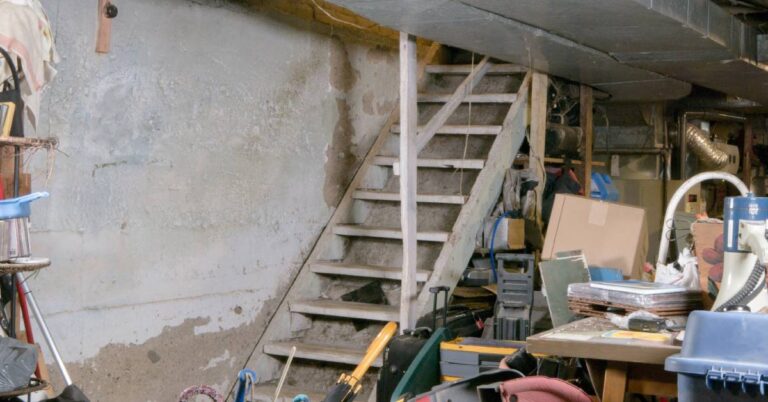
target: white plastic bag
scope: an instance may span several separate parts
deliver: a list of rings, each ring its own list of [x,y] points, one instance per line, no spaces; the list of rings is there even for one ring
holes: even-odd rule
[[[655,281],[657,283],[671,284],[688,288],[694,290],[700,290],[699,275],[696,257],[692,255],[689,248],[682,249],[682,251],[676,263],[666,264],[657,264],[656,268]]]

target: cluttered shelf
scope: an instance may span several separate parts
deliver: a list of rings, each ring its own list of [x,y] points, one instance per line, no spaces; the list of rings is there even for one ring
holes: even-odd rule
[[[23,137],[14,137],[7,136],[3,137],[0,137],[0,146],[16,146],[24,148],[40,148],[53,149],[57,147],[58,143],[58,138],[54,137],[43,138]]]

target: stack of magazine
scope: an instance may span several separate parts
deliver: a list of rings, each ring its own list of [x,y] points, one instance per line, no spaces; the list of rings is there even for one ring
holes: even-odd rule
[[[571,310],[587,315],[602,315],[606,312],[627,313],[639,310],[647,310],[665,316],[686,314],[692,310],[701,308],[701,292],[683,287],[673,285],[633,280],[623,281],[578,283],[569,285],[567,294]]]

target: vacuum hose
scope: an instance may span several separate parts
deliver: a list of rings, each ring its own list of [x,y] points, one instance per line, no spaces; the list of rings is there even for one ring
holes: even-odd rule
[[[726,311],[728,308],[739,305],[746,305],[754,299],[765,287],[765,280],[764,278],[765,268],[761,263],[757,262],[745,284],[740,290],[729,299],[719,306],[716,311]]]

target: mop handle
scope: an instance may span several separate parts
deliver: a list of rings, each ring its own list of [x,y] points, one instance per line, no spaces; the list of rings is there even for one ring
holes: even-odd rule
[[[394,322],[388,322],[369,346],[364,357],[350,376],[356,381],[359,382],[360,380],[374,362],[384,350],[387,345],[397,332],[397,324]]]
[[[17,284],[18,282],[20,284],[24,294],[35,318],[40,327],[41,331],[63,377],[65,384],[68,386],[73,384],[70,376],[66,368],[50,332],[34,297],[26,282],[26,280],[21,273],[16,273]]]

